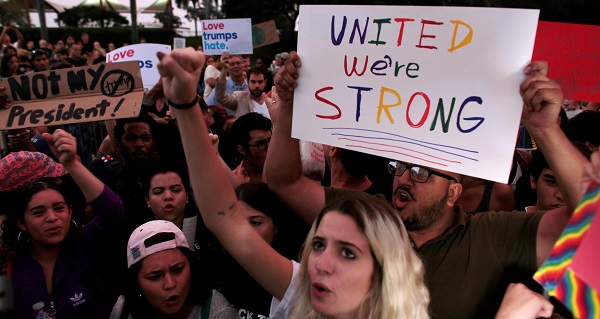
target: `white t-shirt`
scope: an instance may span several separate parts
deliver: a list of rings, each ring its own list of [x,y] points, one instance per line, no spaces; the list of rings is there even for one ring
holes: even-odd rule
[[[204,92],[204,100],[206,100],[212,91],[213,89],[208,85],[207,81],[209,78],[213,78],[217,80],[221,73],[217,68],[211,65],[208,65],[205,71],[204,76],[205,87]]]
[[[296,261],[292,261],[293,265],[293,275],[290,284],[287,289],[282,300],[279,300],[274,297],[272,299],[270,310],[270,319],[284,319],[288,318],[289,313],[289,309],[294,296],[297,289],[297,276],[299,269],[300,264]]]
[[[195,250],[195,245],[194,247],[195,241],[196,232],[197,220],[198,216],[197,215],[192,217],[186,218],[184,218],[182,227],[182,231],[187,241],[190,246],[190,250]]]
[[[254,112],[258,113],[262,115],[267,118],[271,119],[268,110],[266,103],[264,101],[262,104],[258,104],[256,101],[252,100],[252,101],[254,105]]]

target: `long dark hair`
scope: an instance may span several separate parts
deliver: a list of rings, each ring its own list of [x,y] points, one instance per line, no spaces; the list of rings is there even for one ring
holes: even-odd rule
[[[250,182],[238,186],[235,191],[237,198],[257,210],[272,218],[274,226],[276,226],[278,230],[273,239],[271,246],[282,255],[289,259],[296,259],[309,230],[309,226],[304,222],[285,205],[277,196],[274,192],[270,190],[267,184],[263,182]]]
[[[141,261],[129,267],[127,275],[127,285],[125,293],[125,302],[124,307],[135,319],[146,318],[151,318],[155,317],[155,311],[144,297],[137,278],[141,267]],[[212,292],[205,277],[209,273],[204,270],[204,265],[194,256],[193,252],[185,248],[177,248],[185,255],[189,262],[191,274],[190,283],[190,289],[186,300],[186,304],[201,304],[209,297]]]
[[[17,225],[17,221],[24,221],[24,216],[26,208],[29,202],[34,195],[42,191],[50,189],[54,190],[60,193],[69,207],[71,207],[71,201],[69,196],[65,196],[62,185],[59,179],[50,178],[27,184],[22,188],[10,194],[11,202],[6,213],[6,217],[2,224],[2,231],[1,244],[3,252],[7,252],[17,254],[25,254],[30,252],[30,247],[28,237],[25,231],[21,233],[21,229]],[[70,240],[75,236],[77,231],[73,224],[71,224],[65,241]]]
[[[4,77],[8,77],[12,76],[10,73],[8,66],[9,62],[12,58],[13,57],[17,57],[17,59],[18,59],[17,55],[13,54],[4,54],[0,62],[0,76]]]

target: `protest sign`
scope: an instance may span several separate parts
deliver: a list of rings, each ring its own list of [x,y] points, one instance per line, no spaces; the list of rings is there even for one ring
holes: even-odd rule
[[[300,15],[302,22],[299,32],[298,51],[302,61],[298,86],[295,93],[292,136],[298,138],[355,150],[500,182],[507,182],[518,130],[522,104],[518,86],[524,78],[523,69],[531,58],[539,10],[484,8],[360,6],[301,6]]]
[[[122,47],[107,53],[106,60],[107,63],[128,61],[138,61],[143,82],[143,87],[149,89],[153,87],[158,81],[161,78],[157,68],[158,61],[157,52],[161,52],[168,53],[172,51],[170,45],[147,43],[142,44],[136,44]]]
[[[0,86],[6,87],[5,92],[11,100],[12,107],[8,109],[0,109],[0,129],[12,129],[39,126],[59,125],[77,122],[87,122],[138,116],[144,92],[140,75],[140,69],[137,61],[104,64],[34,73],[0,79]]]
[[[232,54],[253,54],[252,39],[252,30],[251,19],[247,19],[231,19],[205,20],[201,21],[203,45],[204,53],[208,55],[219,55],[225,52]]]
[[[253,48],[257,48],[265,46],[270,44],[275,43],[280,41],[279,36],[278,30],[274,20],[270,20],[252,26],[252,38]]]
[[[541,60],[548,61],[549,65],[548,76],[560,83],[566,98],[585,101],[600,102],[600,26],[548,22],[540,21],[536,38],[533,60]]]

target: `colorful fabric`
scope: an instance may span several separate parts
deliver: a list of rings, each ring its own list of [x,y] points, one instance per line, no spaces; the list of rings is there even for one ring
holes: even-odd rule
[[[576,253],[591,226],[595,213],[600,207],[600,185],[593,183],[588,189],[581,202],[574,212],[567,226],[556,243],[549,257],[533,276],[546,290],[550,296],[554,296],[562,302],[571,310],[575,318],[598,318],[600,308],[596,291],[588,285],[570,269],[571,264]]]
[[[567,269],[555,290],[555,297],[563,303],[572,313],[575,318],[587,318],[591,319],[600,318],[600,302],[598,294],[596,290],[586,284],[574,271]]]
[[[0,184],[0,192],[7,192],[16,190],[24,186],[29,183],[37,181],[43,178],[51,178],[60,177],[68,173],[62,164],[54,162],[51,158],[44,154],[39,152],[20,151],[11,153],[0,160],[0,180],[3,180]]]
[[[517,149],[526,150],[533,150],[537,149],[537,145],[535,141],[527,131],[525,127],[526,126],[521,125],[519,128],[516,146],[515,148]]]

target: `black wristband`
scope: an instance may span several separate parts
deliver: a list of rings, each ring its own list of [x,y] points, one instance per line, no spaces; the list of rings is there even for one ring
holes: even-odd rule
[[[196,95],[193,101],[189,103],[183,104],[176,104],[170,101],[168,101],[168,104],[172,107],[178,109],[187,109],[193,107],[197,105],[199,100],[198,96]]]

